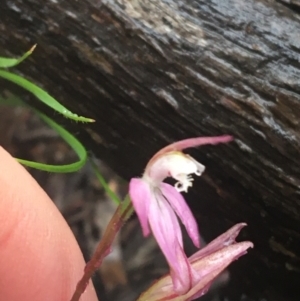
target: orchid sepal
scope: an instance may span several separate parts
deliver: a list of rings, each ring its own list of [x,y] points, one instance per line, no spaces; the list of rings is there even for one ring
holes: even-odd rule
[[[137,301],[190,301],[200,297],[206,293],[214,280],[221,273],[235,260],[247,253],[248,249],[253,247],[253,243],[248,241],[242,242],[235,242],[236,237],[240,231],[245,225],[244,222],[236,225],[217,238],[205,247],[193,255],[188,259],[192,267],[197,274],[197,276],[193,283],[192,287],[184,294],[179,295],[174,291],[170,275],[165,276],[157,281],[145,292],[141,295]]]

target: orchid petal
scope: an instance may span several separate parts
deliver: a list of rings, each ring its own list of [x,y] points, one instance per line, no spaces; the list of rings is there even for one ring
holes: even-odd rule
[[[185,297],[190,297],[183,300],[192,300],[206,293],[207,285],[211,285],[213,280],[232,262],[240,257],[246,253],[248,248],[253,247],[253,243],[246,241],[247,242],[242,242],[231,245],[202,258],[193,262],[192,265],[195,270],[197,274],[197,279],[194,284],[192,289],[188,293]],[[204,287],[205,292],[201,292]]]
[[[133,204],[135,210],[139,219],[142,228],[143,234],[144,236],[148,236],[150,233],[150,231],[148,223],[148,219],[149,207],[151,203],[155,203],[156,202],[152,195],[151,189],[149,185],[144,180],[136,178],[132,178],[129,184],[129,195]]]
[[[191,256],[189,259],[190,262],[201,259],[201,258],[206,256],[226,246],[236,243],[236,241],[235,240],[242,228],[246,226],[246,223],[240,223],[235,225],[228,230],[224,233],[212,241],[207,245],[203,248]]]
[[[149,209],[149,223],[156,240],[166,258],[171,269],[171,275],[176,293],[181,294],[189,290],[191,285],[191,268],[183,249],[182,244],[182,236],[180,226],[176,216],[173,210],[160,193],[159,191],[156,195],[156,202],[152,202]]]
[[[195,279],[191,288],[186,294],[179,295],[174,293],[171,283],[171,277],[168,275],[163,277],[153,284],[153,286],[141,295],[138,301],[189,301],[194,300],[205,294],[215,279],[230,263],[246,253],[248,248],[253,247],[252,242],[240,242],[226,247],[225,247],[207,256],[192,262],[192,266],[198,275],[197,279]]]
[[[163,194],[170,204],[178,216],[181,220],[186,229],[189,236],[192,240],[195,246],[199,248],[200,246],[200,240],[198,228],[196,221],[189,207],[188,207],[184,198],[174,187],[166,183],[161,183],[161,189]]]

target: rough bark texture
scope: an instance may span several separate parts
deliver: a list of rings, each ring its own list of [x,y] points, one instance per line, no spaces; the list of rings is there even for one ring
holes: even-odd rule
[[[236,222],[245,221],[249,224],[242,238],[252,240],[256,247],[235,265],[236,297],[243,293],[269,300],[299,300],[300,258],[300,235],[299,231],[300,209],[300,166],[300,25],[298,1],[236,0],[109,0],[105,1],[87,0],[75,1],[3,0],[0,12],[0,55],[20,54],[36,42],[38,47],[33,56],[17,68],[21,73],[39,83],[73,111],[97,119],[94,125],[66,124],[76,129],[83,141],[121,175],[128,179],[141,173],[148,159],[156,150],[172,141],[193,136],[232,134],[236,137],[235,142],[227,145],[203,148],[191,153],[207,167],[207,171],[189,195],[190,204],[198,218],[201,231],[209,240]]]

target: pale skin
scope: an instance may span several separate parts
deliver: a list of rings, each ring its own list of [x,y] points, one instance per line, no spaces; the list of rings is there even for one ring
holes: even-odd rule
[[[70,229],[58,210],[46,194],[36,182],[23,167],[0,146],[0,300],[11,301],[69,301],[77,282],[82,276],[85,263],[78,245]],[[98,301],[93,287],[90,283],[80,301]]]

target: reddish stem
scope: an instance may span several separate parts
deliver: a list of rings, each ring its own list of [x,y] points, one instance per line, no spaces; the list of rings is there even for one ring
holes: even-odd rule
[[[86,264],[83,275],[79,282],[77,283],[76,288],[72,297],[69,301],[79,301],[80,297],[84,292],[92,276],[97,270],[100,266],[103,260],[110,252],[112,243],[116,235],[127,219],[129,215],[129,213],[133,210],[130,204],[125,207],[121,203],[117,209],[109,223],[104,234],[95,251],[90,261]]]

